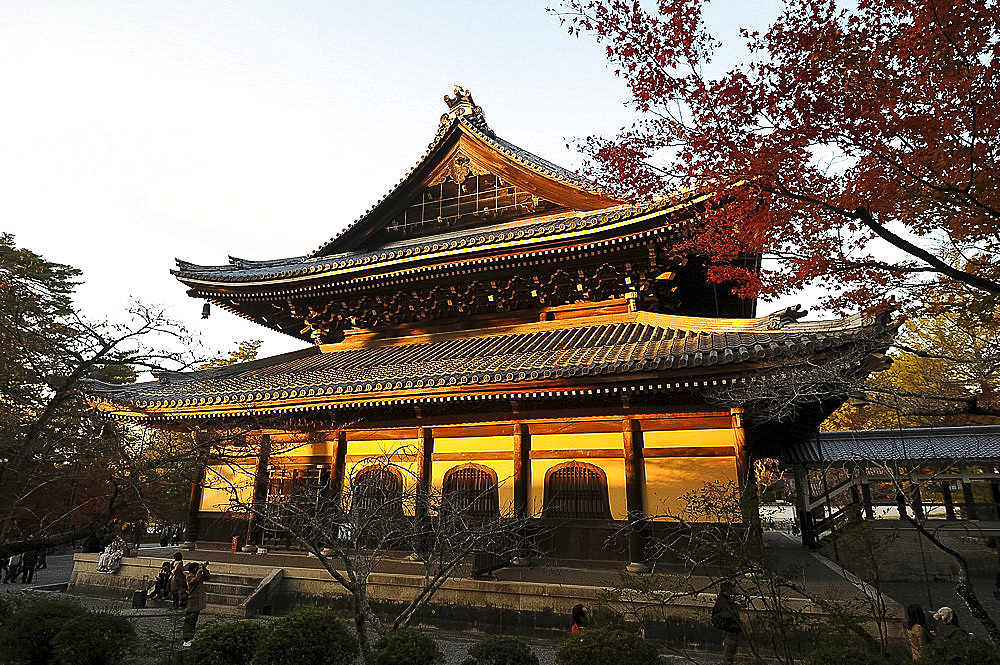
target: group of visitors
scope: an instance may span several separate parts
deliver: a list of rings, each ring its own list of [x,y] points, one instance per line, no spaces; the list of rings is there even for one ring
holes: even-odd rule
[[[156,578],[151,598],[158,600],[171,600],[173,609],[184,608],[185,614],[182,633],[185,647],[191,645],[200,612],[207,606],[207,596],[205,584],[210,578],[207,562],[202,563],[190,562],[185,565],[182,552],[175,552],[172,562],[164,562]]]
[[[904,625],[911,650],[912,660],[918,660],[921,656],[924,648],[927,643],[934,640],[953,640],[966,637],[970,634],[960,628],[956,614],[950,607],[942,607],[935,612],[929,621],[924,609],[919,604],[912,604],[907,607]]]
[[[3,558],[0,562],[0,575],[4,584],[17,583],[20,575],[20,583],[25,584],[32,583],[36,569],[46,567],[44,548],[31,548],[19,553],[12,554],[9,558]]]
[[[121,561],[126,549],[126,544],[124,540],[121,536],[115,536],[113,540],[106,546],[98,561],[97,571],[111,574],[117,573],[121,565]]]
[[[171,524],[169,525],[165,525],[161,530],[159,542],[161,547],[173,546],[175,547],[179,545],[184,532],[184,526],[179,524]]]

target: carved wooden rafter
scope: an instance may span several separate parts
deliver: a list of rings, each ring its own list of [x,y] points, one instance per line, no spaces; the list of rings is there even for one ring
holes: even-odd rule
[[[449,285],[417,286],[378,293],[333,295],[322,301],[287,301],[291,315],[302,322],[302,334],[307,334],[318,343],[334,342],[338,332],[353,328],[370,329],[415,322],[542,308],[581,302],[594,302],[623,296],[631,290],[644,295],[649,290],[645,267],[604,263],[576,269],[557,269],[549,273],[526,276],[515,275],[493,280],[489,279],[475,280]]]

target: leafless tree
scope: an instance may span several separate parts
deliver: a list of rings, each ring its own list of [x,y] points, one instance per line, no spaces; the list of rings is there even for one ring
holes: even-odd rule
[[[283,531],[301,547],[315,556],[329,575],[349,593],[365,663],[374,663],[372,644],[376,637],[410,624],[446,581],[469,569],[470,560],[476,555],[488,557],[505,566],[515,557],[539,555],[529,537],[530,519],[507,516],[487,495],[496,496],[496,488],[449,492],[421,485],[419,477],[405,460],[413,458],[414,451],[404,446],[356,463],[346,471],[341,488],[334,482],[303,483],[284,494],[257,501],[234,499],[233,510],[254,515],[270,529]],[[383,620],[375,610],[369,590],[372,575],[387,558],[403,556],[421,565],[422,578],[409,599],[393,617]],[[228,462],[229,470],[221,474],[215,467],[219,479],[230,483],[235,496],[246,492],[233,479],[252,477],[252,469],[242,468],[235,459]]]

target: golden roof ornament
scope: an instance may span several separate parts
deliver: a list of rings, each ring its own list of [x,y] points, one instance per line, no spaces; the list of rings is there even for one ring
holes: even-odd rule
[[[476,105],[469,90],[465,89],[459,85],[455,85],[453,93],[455,97],[451,97],[446,94],[444,100],[448,106],[449,111],[442,115],[439,124],[439,134],[445,130],[455,118],[465,116],[473,116],[485,123],[485,120],[482,108]]]

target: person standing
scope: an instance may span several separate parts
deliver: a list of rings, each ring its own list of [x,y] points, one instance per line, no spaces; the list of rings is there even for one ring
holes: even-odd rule
[[[733,665],[738,647],[739,636],[742,632],[742,627],[739,616],[739,608],[733,597],[734,586],[731,582],[725,581],[720,583],[715,603],[713,607],[711,619],[713,626],[723,631],[723,658],[721,662],[724,665]]]
[[[29,549],[23,553],[21,564],[21,583],[28,584],[32,583],[35,568],[38,562],[38,549]]]
[[[8,583],[15,582],[19,571],[21,560],[21,553],[11,555],[7,561],[7,573],[3,580],[3,583]]]
[[[200,564],[192,562],[187,565],[186,579],[188,591],[188,600],[186,606],[182,633],[183,637],[183,646],[187,647],[191,646],[200,612],[207,607],[207,595],[204,584],[210,579],[207,562]]]
[[[916,661],[920,659],[923,649],[931,639],[929,627],[925,612],[919,604],[910,604],[906,610],[906,619],[904,625],[911,650],[912,659]]]
[[[173,557],[174,561],[171,571],[170,584],[170,592],[174,608],[176,609],[180,607],[182,603],[186,605],[188,592],[186,578],[184,571],[183,556],[181,552],[176,552]]]
[[[572,619],[571,632],[574,634],[579,634],[586,623],[587,612],[585,607],[581,604],[576,604],[572,609]]]

